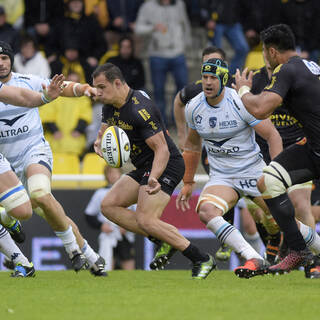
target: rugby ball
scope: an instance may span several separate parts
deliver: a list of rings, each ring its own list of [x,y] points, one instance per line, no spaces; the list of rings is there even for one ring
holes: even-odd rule
[[[116,126],[111,126],[107,128],[102,137],[101,144],[101,149],[103,157],[107,163],[110,167],[117,168],[121,167],[129,160],[130,154],[130,142],[126,132],[122,129]]]

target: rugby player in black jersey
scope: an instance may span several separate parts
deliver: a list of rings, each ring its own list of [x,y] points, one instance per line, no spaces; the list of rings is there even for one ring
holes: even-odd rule
[[[108,126],[115,125],[123,129],[128,135],[131,146],[130,158],[136,169],[123,176],[114,184],[109,192],[102,201],[101,210],[106,217],[115,223],[128,230],[156,240],[160,240],[167,243],[193,262],[192,275],[193,279],[204,279],[217,266],[212,256],[202,252],[179,233],[175,227],[160,220],[162,214],[170,199],[172,193],[184,175],[184,161],[179,151],[167,133],[160,112],[150,99],[145,92],[131,89],[126,83],[120,69],[110,62],[97,68],[93,74],[93,84],[97,91],[97,99],[104,103],[101,127],[94,145],[96,153],[102,156],[100,144],[102,135]],[[135,212],[126,208],[137,202],[137,208]]]
[[[315,63],[300,58],[295,50],[295,41],[293,33],[287,25],[281,24],[269,27],[261,32],[261,37],[263,44],[263,51],[266,60],[274,71],[269,85],[258,95],[250,93],[253,75],[251,71],[249,75],[246,69],[241,73],[237,70],[235,78],[236,82],[235,87],[248,111],[258,119],[264,119],[268,117],[283,103],[287,106],[289,113],[298,120],[307,139],[305,143],[293,144],[282,152],[264,169],[264,173],[258,183],[259,188],[275,219],[283,232],[290,250],[289,254],[279,263],[269,268],[270,273],[279,273],[288,272],[300,265],[307,265],[306,270],[312,270],[313,262],[312,256],[297,226],[294,215],[294,208],[286,192],[289,187],[295,184],[304,183],[320,176],[320,79],[320,67]]]

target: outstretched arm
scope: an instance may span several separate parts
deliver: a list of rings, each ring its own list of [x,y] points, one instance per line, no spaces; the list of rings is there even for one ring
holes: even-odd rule
[[[63,75],[55,75],[52,80],[50,84],[43,93],[36,92],[28,89],[10,86],[3,85],[0,89],[0,101],[10,104],[18,106],[27,107],[29,108],[38,107],[53,100],[59,96],[64,77]]]
[[[276,108],[282,104],[282,97],[279,95],[273,92],[264,91],[258,95],[254,95],[250,92],[252,85],[252,80],[253,74],[251,70],[248,74],[247,67],[241,74],[238,68],[235,76],[235,84],[232,84],[233,88],[236,89],[240,97],[248,112],[258,119],[265,119],[269,117],[273,113]]]

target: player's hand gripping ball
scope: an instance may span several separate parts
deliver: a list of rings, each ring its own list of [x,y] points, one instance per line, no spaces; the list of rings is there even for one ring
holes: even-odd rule
[[[111,126],[106,129],[103,135],[101,141],[101,150],[104,158],[107,163],[110,167],[118,168],[123,166],[129,159],[130,155],[130,144],[128,136],[124,130],[116,126]]]

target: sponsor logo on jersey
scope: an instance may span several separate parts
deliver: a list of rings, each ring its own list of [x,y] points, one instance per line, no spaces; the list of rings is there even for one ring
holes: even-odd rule
[[[0,119],[0,121],[4,122],[6,124],[4,125],[12,126],[14,126],[12,125],[16,123],[14,122],[16,122],[21,118],[24,116],[25,116],[25,114],[21,114],[23,115],[20,115],[12,119]]]
[[[140,116],[145,120],[143,121],[148,121],[146,120],[150,119],[151,116],[150,115],[146,110],[147,109],[142,109],[137,112],[141,115]]]
[[[216,126],[217,122],[217,118],[215,117],[210,117],[209,120],[209,124],[211,128],[214,128]]]
[[[29,131],[29,127],[26,125],[20,128],[7,130],[0,131],[0,137],[3,138],[9,137],[16,136],[20,134],[25,133]]]
[[[207,141],[211,142],[214,146],[219,147],[220,147],[225,143],[231,139],[232,138],[228,138],[220,141],[217,141],[209,139],[205,139],[205,141]]]
[[[138,99],[134,96],[133,98],[132,96],[132,100],[134,104],[139,104],[140,103]]]
[[[223,120],[225,121],[220,121],[219,124],[219,128],[221,129],[234,128],[238,126],[237,121],[235,120]]]
[[[156,131],[158,128],[156,124],[152,121],[149,122],[149,123],[154,131]]]

